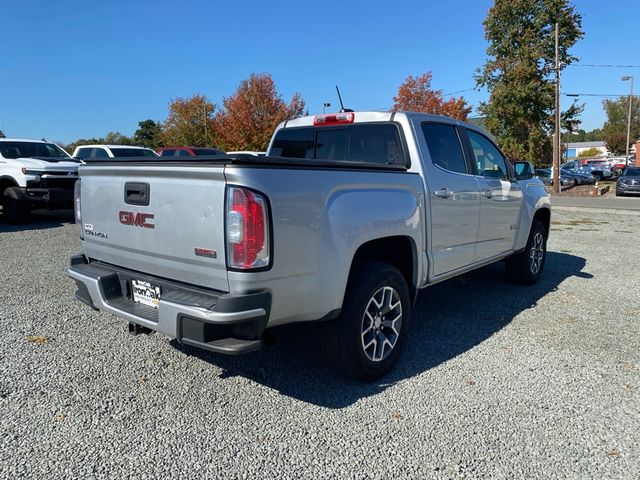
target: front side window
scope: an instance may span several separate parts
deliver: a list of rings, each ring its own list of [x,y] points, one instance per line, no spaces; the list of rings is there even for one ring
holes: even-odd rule
[[[177,151],[177,156],[183,156],[181,157],[188,156],[192,156],[190,152],[184,149],[180,149],[178,150]]]
[[[467,173],[467,169],[461,144],[455,126],[435,123],[423,122],[422,129],[432,162],[436,165],[448,171],[458,173]]]
[[[494,144],[481,134],[467,129],[467,132],[475,157],[477,167],[478,175],[490,178],[497,178],[501,179],[507,177],[508,170],[506,164],[506,160]]]
[[[160,156],[165,157],[170,156],[174,156],[175,152],[175,150],[173,149],[165,149],[161,151]]]

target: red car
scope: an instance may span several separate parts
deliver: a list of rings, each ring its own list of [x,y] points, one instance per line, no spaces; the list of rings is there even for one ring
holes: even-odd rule
[[[162,147],[157,149],[157,153],[162,157],[185,157],[194,156],[192,157],[201,156],[226,156],[226,152],[215,148],[201,147],[172,146],[170,147]]]

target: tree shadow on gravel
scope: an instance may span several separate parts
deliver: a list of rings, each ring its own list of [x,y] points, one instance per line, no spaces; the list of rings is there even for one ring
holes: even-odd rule
[[[318,347],[323,323],[288,325],[279,329],[277,343],[254,354],[236,357],[212,353],[182,345],[173,339],[172,345],[183,353],[194,356],[222,368],[221,378],[243,376],[293,398],[316,405],[334,409],[344,408],[362,398],[374,395],[403,380],[418,375],[471,349],[490,337],[512,321],[519,313],[534,306],[545,295],[556,290],[561,282],[570,277],[593,278],[591,274],[581,272],[586,263],[584,258],[562,253],[548,252],[544,273],[538,283],[532,286],[521,286],[510,283],[505,274],[502,262],[497,263],[430,287],[421,292],[412,313],[411,335],[399,362],[389,374],[377,382],[365,384],[348,379],[329,368]]]
[[[60,227],[74,222],[73,210],[56,210],[58,211],[46,212],[33,212],[28,221],[22,224],[8,224],[0,213],[0,233],[11,232],[16,232],[46,229]]]

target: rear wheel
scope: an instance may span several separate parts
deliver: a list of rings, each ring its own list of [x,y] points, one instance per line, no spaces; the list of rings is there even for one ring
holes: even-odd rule
[[[2,200],[3,210],[3,217],[6,222],[12,224],[17,224],[26,222],[28,220],[30,212],[29,204],[16,198],[8,196],[5,191],[5,195]]]
[[[525,250],[508,258],[506,264],[508,274],[511,279],[518,283],[530,285],[535,283],[541,275],[545,265],[546,253],[547,232],[543,223],[539,220],[535,219],[532,224],[530,233]]]
[[[405,279],[398,269],[388,264],[376,262],[363,262],[355,267],[349,281],[341,315],[327,326],[328,330],[326,349],[330,361],[340,370],[361,381],[371,381],[381,377],[390,371],[399,358],[408,330],[410,310],[410,301],[409,290]]]

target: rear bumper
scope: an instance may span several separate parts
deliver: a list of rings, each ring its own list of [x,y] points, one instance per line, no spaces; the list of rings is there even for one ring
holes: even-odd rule
[[[173,282],[113,266],[97,263],[88,263],[84,256],[79,255],[71,258],[68,274],[77,284],[76,298],[94,309],[112,313],[130,322],[174,337],[181,343],[211,351],[229,354],[240,354],[260,349],[262,333],[267,326],[271,304],[271,295],[267,290],[237,295],[198,288]],[[132,301],[130,284],[132,279],[147,281],[162,288],[158,309]]]

